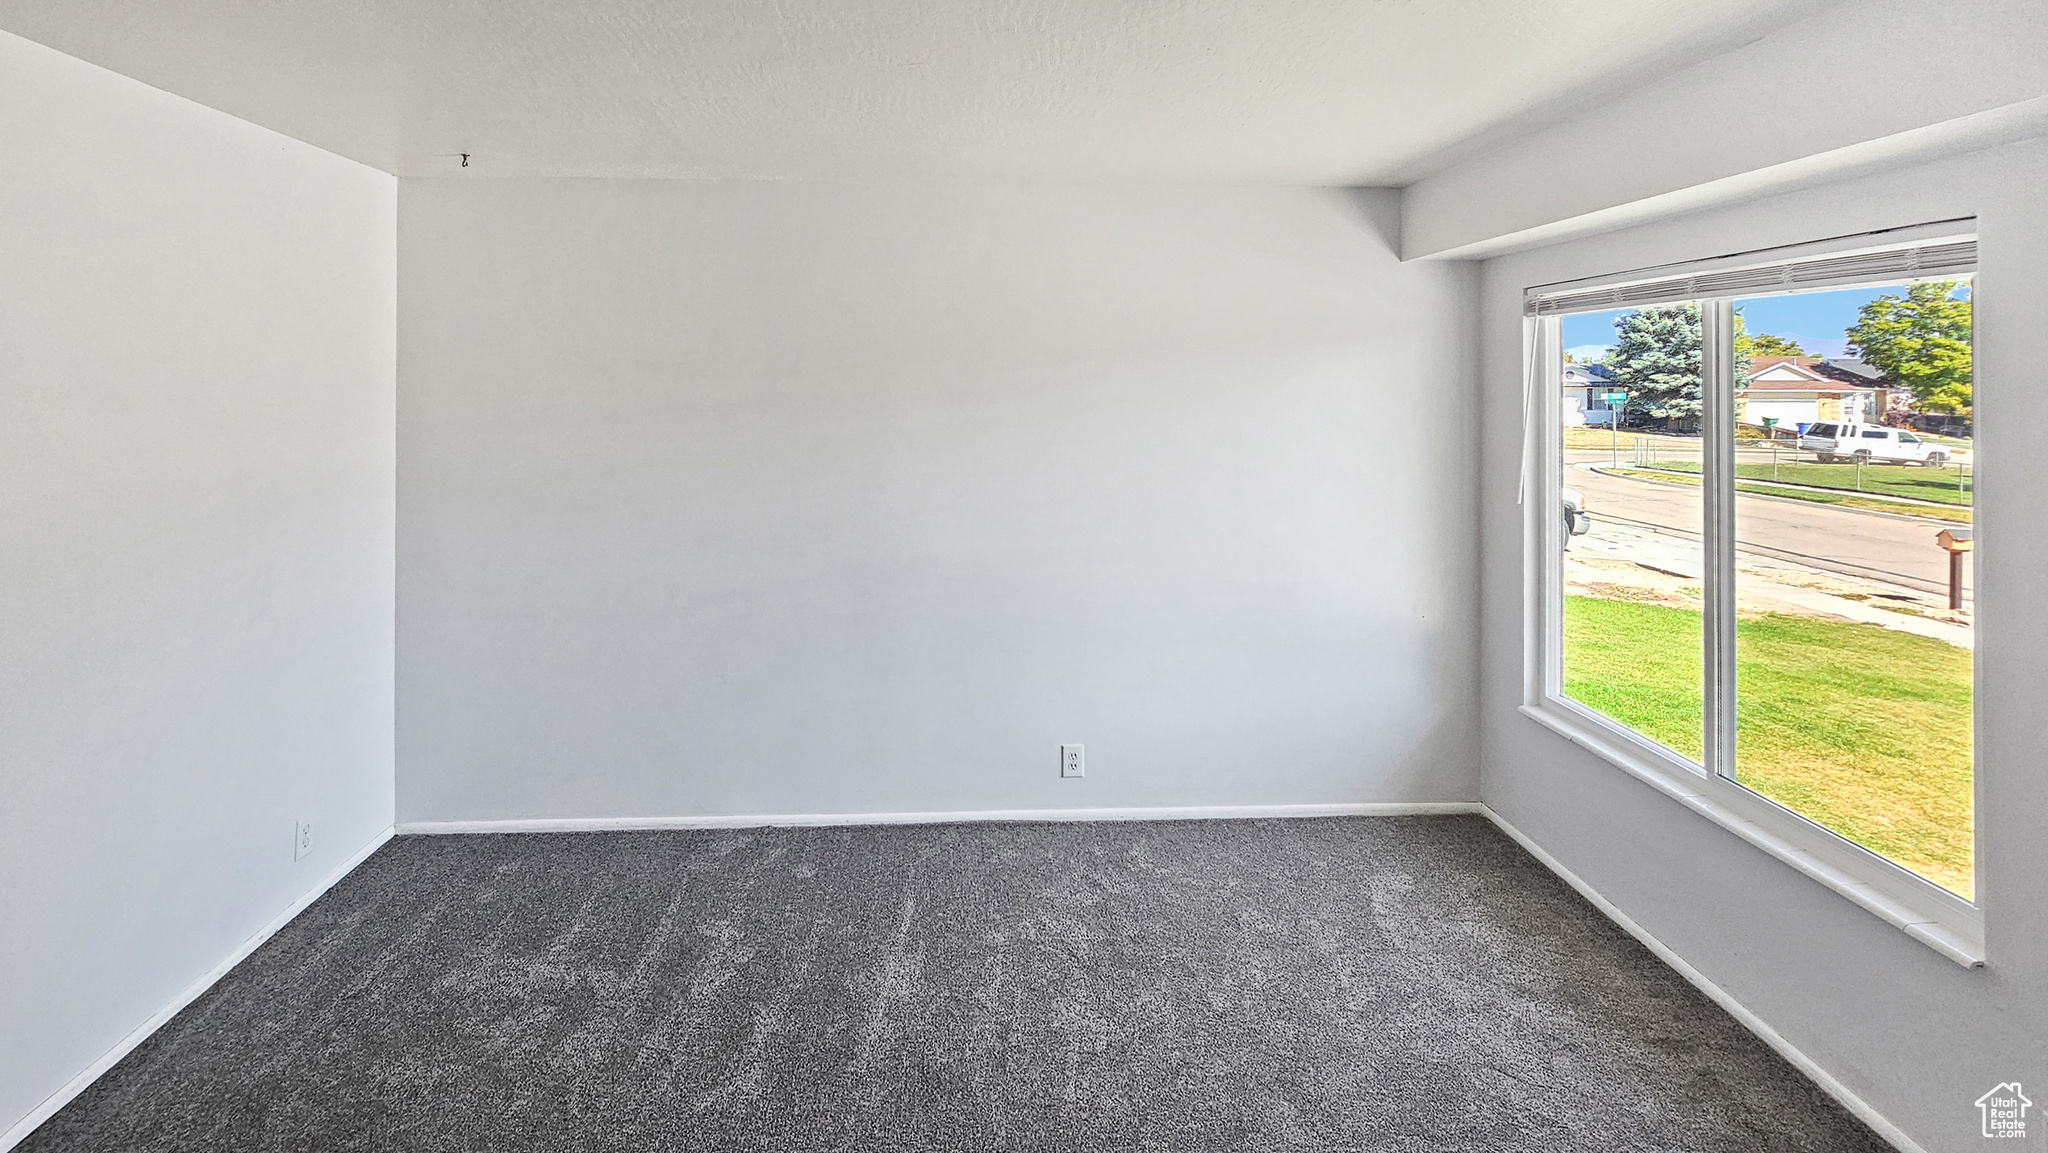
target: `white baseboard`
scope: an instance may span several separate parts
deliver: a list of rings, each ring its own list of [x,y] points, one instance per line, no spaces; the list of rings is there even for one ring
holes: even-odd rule
[[[0,1135],[0,1153],[4,1153],[25,1139],[36,1127],[60,1110],[176,1014],[189,1005],[395,835],[395,828],[388,826],[354,854],[136,1028],[21,1119]]]
[[[1740,1002],[1631,919],[1625,913],[1496,812],[1483,805],[1477,809],[1547,869],[1557,875],[1611,921],[1646,946],[1658,958],[1689,982],[1901,1153],[1927,1153],[1923,1147]]]
[[[1071,821],[1127,821],[1473,814],[1482,811],[1477,801],[1330,804],[962,811],[871,813],[715,815],[658,817],[562,818],[400,822],[397,826],[398,835],[583,832],[948,823]]]

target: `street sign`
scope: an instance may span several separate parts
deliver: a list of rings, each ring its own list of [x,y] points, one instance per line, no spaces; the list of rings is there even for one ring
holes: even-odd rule
[[[1626,391],[1608,391],[1602,394],[1603,403],[1611,409],[1606,422],[1610,429],[1610,465],[1618,465],[1618,438],[1619,422],[1622,417],[1621,408],[1629,397]]]

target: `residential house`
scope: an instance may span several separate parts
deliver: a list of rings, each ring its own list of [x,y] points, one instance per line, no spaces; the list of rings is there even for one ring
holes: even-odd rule
[[[1860,362],[1836,362],[1809,356],[1755,357],[1750,368],[1750,385],[1737,392],[1737,421],[1799,431],[1817,421],[1879,422],[1885,409],[1885,388],[1875,377],[1874,371]]]
[[[1562,380],[1563,389],[1562,420],[1566,426],[1593,426],[1607,427],[1613,423],[1622,404],[1609,405],[1604,396],[1615,388],[1612,370],[1601,364],[1586,365],[1573,363],[1564,365]]]

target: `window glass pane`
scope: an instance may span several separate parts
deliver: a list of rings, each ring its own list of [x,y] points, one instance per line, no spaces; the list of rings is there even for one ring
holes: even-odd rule
[[[1696,762],[1703,755],[1702,550],[1700,311],[1695,303],[1566,316],[1561,319],[1564,354],[1604,380],[1608,394],[1628,394],[1617,406],[1618,428],[1604,412],[1596,421],[1567,393],[1562,413],[1561,514],[1570,534],[1562,560],[1562,688],[1568,698],[1607,715]]]
[[[1966,897],[1972,896],[1972,690],[1973,602],[1969,553],[1954,561],[1939,537],[1972,528],[1970,290],[1965,282],[1763,297],[1738,301],[1736,429],[1737,731],[1735,769],[1738,782]],[[1917,438],[1879,428],[1833,431],[1835,421],[1922,427]],[[1767,360],[1797,369],[1759,379]],[[1950,601],[1951,564],[1960,580],[1958,603]]]

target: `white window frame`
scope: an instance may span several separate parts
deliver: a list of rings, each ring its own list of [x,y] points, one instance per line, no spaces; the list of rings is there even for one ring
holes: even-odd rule
[[[1736,782],[1734,771],[1735,680],[1734,367],[1730,355],[1736,298],[1970,277],[1975,273],[1975,220],[1953,221],[1529,289],[1526,294],[1524,448],[1524,715],[1585,748],[1965,966],[1985,964],[1982,907]],[[1703,332],[1703,477],[1705,754],[1698,765],[1620,722],[1566,697],[1562,689],[1563,527],[1557,492],[1562,485],[1561,386],[1561,315],[1679,300],[1701,304]],[[1976,811],[1982,813],[1981,774],[1973,771]],[[1971,557],[1983,586],[1980,550]]]

